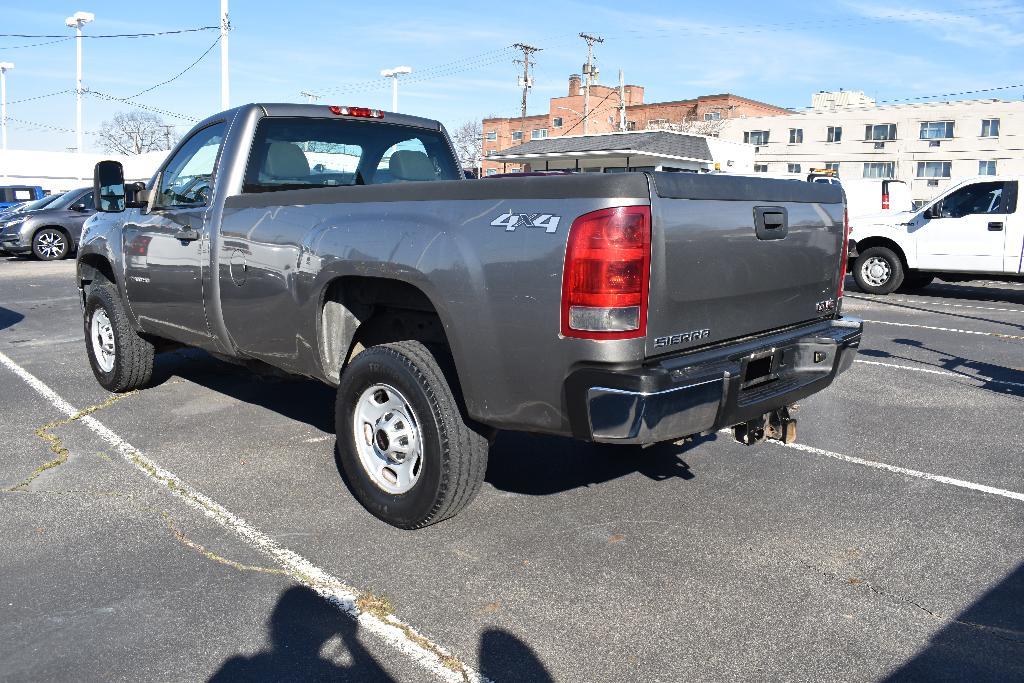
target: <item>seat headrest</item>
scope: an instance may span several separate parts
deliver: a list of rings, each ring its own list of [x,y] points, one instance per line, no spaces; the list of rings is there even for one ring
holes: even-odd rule
[[[269,146],[263,171],[268,176],[275,178],[303,178],[310,174],[309,164],[305,154],[301,148],[294,143],[286,142],[272,142]]]
[[[433,180],[437,178],[437,173],[433,164],[425,153],[414,150],[400,150],[393,153],[390,158],[389,169],[392,177],[399,180],[414,181],[422,181]]]

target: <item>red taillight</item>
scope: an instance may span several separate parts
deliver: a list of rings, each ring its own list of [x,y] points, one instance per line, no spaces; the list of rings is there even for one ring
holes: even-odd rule
[[[331,105],[329,109],[333,114],[337,115],[367,118],[384,118],[384,112],[380,110],[372,109],[364,107],[355,107]]]
[[[651,244],[650,206],[630,206],[602,209],[578,217],[570,227],[564,268],[561,319],[561,332],[563,336],[592,339],[626,339],[646,336]]]
[[[844,208],[844,225],[843,240],[841,246],[841,250],[839,274],[839,282],[837,294],[837,301],[843,297],[844,293],[844,284],[846,275],[848,258],[850,229],[848,215],[848,211]]]
[[[890,207],[890,199],[888,193],[884,193],[882,196],[882,200],[881,207],[884,210],[888,210]]]

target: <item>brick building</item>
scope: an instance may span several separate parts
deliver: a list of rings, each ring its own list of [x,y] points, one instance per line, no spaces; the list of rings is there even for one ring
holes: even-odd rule
[[[617,87],[592,84],[590,95],[591,112],[586,124],[588,134],[610,133],[622,131],[669,130],[715,136],[723,123],[730,118],[787,115],[790,111],[776,106],[730,94],[705,95],[692,99],[644,104],[644,87],[637,85],[624,85],[622,98]],[[531,140],[583,134],[584,94],[580,76],[573,74],[569,79],[567,96],[550,98],[548,113],[523,117],[489,118],[483,120],[483,170],[485,174],[522,169],[515,163],[489,161],[487,157]]]

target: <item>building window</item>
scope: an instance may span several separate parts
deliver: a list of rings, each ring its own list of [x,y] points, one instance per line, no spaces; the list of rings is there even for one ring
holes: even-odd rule
[[[769,140],[769,131],[746,131],[744,134],[744,142],[755,146],[766,145]]]
[[[954,121],[926,121],[920,123],[920,140],[931,140],[950,139],[953,137]]]
[[[531,139],[534,140],[546,138],[548,137],[548,129],[533,129],[531,132]]]
[[[1000,119],[982,119],[981,134],[982,137],[998,137],[999,135]]]
[[[556,128],[560,128],[563,127],[563,118],[561,117],[554,117],[552,121],[552,127]]]
[[[487,131],[485,134],[485,141],[497,141],[497,131]]]
[[[789,131],[789,144],[798,144],[803,142],[803,130],[798,128],[790,128]]]
[[[983,160],[979,162],[979,168],[978,175],[997,175],[996,160]]]
[[[870,141],[880,141],[895,140],[897,131],[896,124],[892,123],[886,124],[870,124],[866,125],[865,140]]]
[[[894,177],[895,166],[895,162],[865,162],[863,170],[863,178],[885,178],[890,179]]]
[[[925,161],[917,163],[917,178],[949,178],[951,175],[951,161]]]
[[[513,141],[521,141],[523,138],[523,132],[521,131],[513,131],[511,135]]]
[[[801,173],[801,164],[797,163],[787,163],[787,172],[790,173],[797,174]]]
[[[768,173],[768,164],[754,164],[754,171],[760,173]]]
[[[827,142],[833,143],[834,142],[841,142],[842,138],[842,127],[838,126],[829,126],[827,129]]]
[[[829,170],[833,171],[838,175],[840,168],[840,162],[826,162],[824,165],[825,170]]]
[[[717,111],[712,112],[708,112],[704,113],[703,117],[705,121],[717,121],[721,119],[721,113]]]
[[[489,176],[497,174],[497,169],[491,168],[486,170],[486,175]]]

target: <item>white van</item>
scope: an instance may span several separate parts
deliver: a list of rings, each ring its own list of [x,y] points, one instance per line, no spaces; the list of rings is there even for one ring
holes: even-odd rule
[[[855,217],[850,211],[851,269],[860,290],[874,294],[887,294],[899,288],[906,290],[924,287],[939,273],[944,279],[961,280],[983,277],[989,279],[1024,280],[1024,211],[1019,208],[1020,177],[982,176],[961,181],[916,211],[880,213]]]

